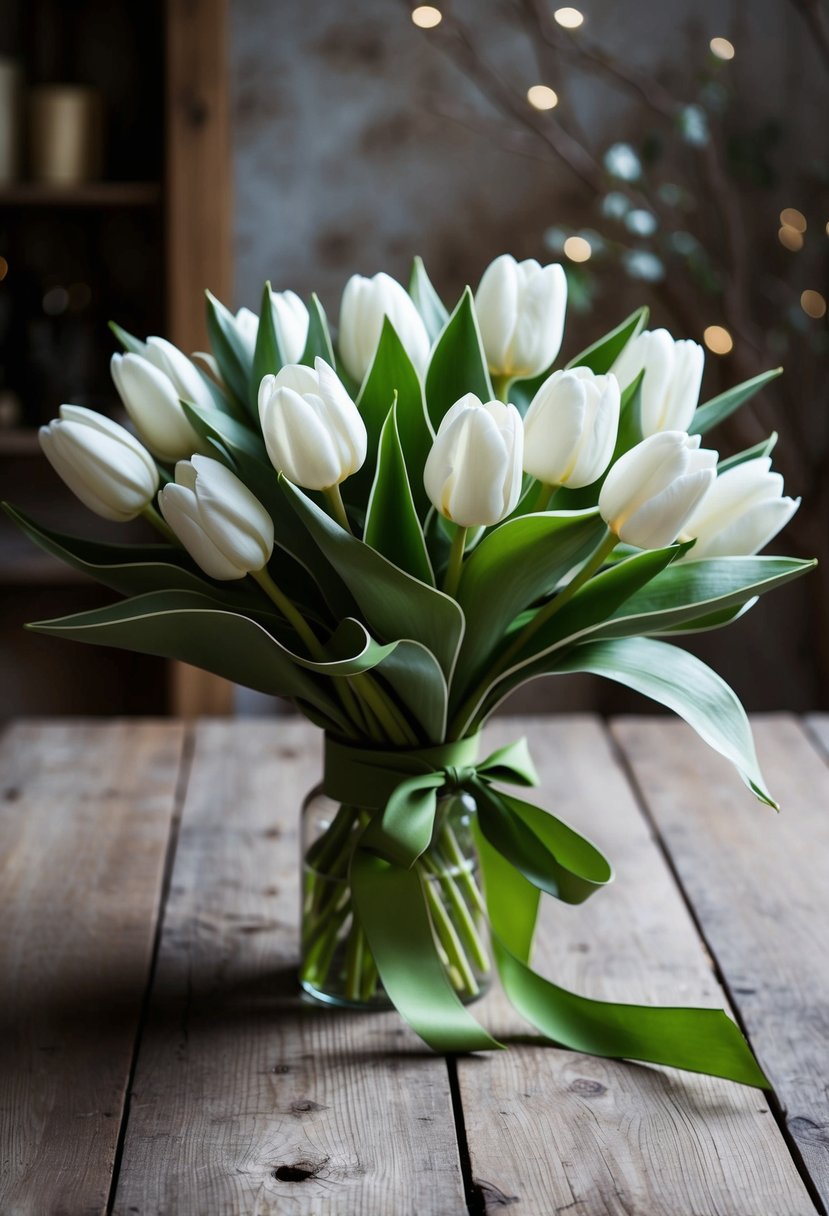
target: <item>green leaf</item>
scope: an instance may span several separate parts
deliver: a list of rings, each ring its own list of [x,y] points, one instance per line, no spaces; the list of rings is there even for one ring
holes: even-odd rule
[[[586,366],[598,375],[607,373],[628,342],[645,328],[650,313],[647,307],[642,307],[634,312],[614,329],[570,360],[566,367]]]
[[[475,677],[501,643],[506,629],[512,620],[537,600],[550,594],[566,573],[591,553],[606,531],[605,524],[594,510],[572,513],[543,513],[528,515],[505,522],[485,537],[464,564],[457,597],[467,621],[467,629],[461,650],[455,684],[459,692]]]
[[[446,677],[450,681],[464,629],[464,615],[454,600],[399,569],[370,547],[346,532],[286,479],[280,478],[280,485],[286,498],[302,521],[314,545],[347,586],[372,632],[388,642],[403,637],[422,643],[435,657]]]
[[[166,591],[146,594],[98,609],[55,620],[39,621],[27,627],[34,631],[79,641],[101,644],[184,661],[265,694],[304,698],[347,731],[348,719],[323,682],[304,669],[309,663],[301,663],[260,624],[193,591]]]
[[[409,484],[408,474],[397,425],[397,407],[396,403],[389,412],[382,429],[377,460],[377,469],[367,508],[364,536],[364,541],[400,568],[421,581],[434,587],[434,577]]]
[[[268,459],[261,435],[253,431],[249,426],[233,417],[220,411],[201,407],[182,400],[181,404],[186,416],[196,432],[204,439],[215,439],[234,450],[241,450],[263,462]]]
[[[309,326],[306,344],[300,363],[313,367],[316,356],[320,357],[341,374],[340,370],[336,363],[326,315],[322,305],[314,292],[311,297],[308,309],[309,313]]]
[[[555,666],[557,673],[587,672],[618,682],[672,710],[685,720],[707,744],[734,764],[743,779],[758,799],[777,809],[778,805],[767,791],[757,758],[750,726],[743,707],[732,689],[711,669],[694,656],[673,646],[647,638],[629,638],[624,640],[593,642],[577,646]]]
[[[259,419],[258,397],[260,384],[265,375],[278,373],[285,361],[280,348],[271,298],[271,284],[267,280],[263,289],[260,316],[248,390],[248,406],[255,419]]]
[[[670,548],[628,559],[589,582],[560,613],[537,631],[526,653],[491,686],[477,712],[491,713],[510,692],[540,675],[557,673],[564,654],[575,653],[584,642],[675,632],[695,632],[730,623],[742,613],[746,602],[806,572],[814,563],[776,557],[737,557],[678,562],[658,572],[658,566]],[[617,590],[625,579],[632,592],[613,605],[613,595],[604,603],[604,592]],[[649,571],[657,571],[637,590],[633,586],[639,574]],[[689,545],[673,547],[677,555],[688,549]],[[609,615],[602,617],[603,607]]]
[[[439,744],[445,739],[448,704],[447,681],[435,656],[423,644],[403,638],[376,667],[375,674],[380,674],[397,696],[399,704],[424,734],[427,742]]]
[[[238,331],[235,318],[229,310],[208,291],[206,295],[206,312],[207,328],[212,351],[217,361],[222,378],[232,394],[250,411],[249,385],[252,363],[249,351]]]
[[[430,506],[423,484],[423,468],[432,443],[432,433],[427,419],[420,380],[391,322],[385,317],[376,353],[357,402],[368,432],[367,456],[362,468],[345,483],[343,489],[348,501],[364,508],[373,480],[381,431],[397,394],[397,423],[399,436],[410,478],[410,490],[421,519]]]
[[[683,636],[712,631],[733,623],[741,618],[758,602],[759,596],[755,596],[745,602],[718,611],[674,626],[649,632],[649,636]]]
[[[493,399],[493,391],[485,358],[471,291],[467,286],[460,301],[438,339],[432,355],[426,377],[425,389],[428,414],[436,431],[442,419],[454,403],[467,393],[473,393],[484,402]]]
[[[767,439],[726,459],[720,461],[717,467],[718,475],[738,465],[754,459],[770,456],[773,451],[778,439],[778,433],[773,431]]]
[[[146,545],[116,545],[63,534],[43,527],[8,504],[3,504],[6,512],[25,534],[44,550],[121,594],[134,594],[166,590],[192,590],[207,594],[224,603],[251,611],[274,610],[253,582],[244,587],[228,583],[216,585],[206,579],[182,550],[168,544]]]
[[[434,342],[445,326],[449,316],[448,312],[429,279],[422,259],[418,255],[414,259],[408,290],[425,325],[430,340]]]
[[[782,374],[783,368],[779,367],[758,375],[747,381],[728,390],[705,404],[698,407],[688,428],[689,433],[703,435],[732,414],[768,383]]]
[[[148,345],[143,341],[135,337],[115,322],[111,320],[108,324],[109,329],[127,352],[144,356]]]

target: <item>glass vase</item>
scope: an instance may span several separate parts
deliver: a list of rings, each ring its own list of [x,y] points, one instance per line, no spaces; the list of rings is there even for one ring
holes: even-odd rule
[[[360,1009],[377,1009],[390,1007],[364,932],[354,916],[349,877],[351,855],[362,829],[370,819],[371,812],[333,802],[317,785],[303,802],[300,839],[302,864],[300,984],[304,991],[316,1000],[336,1006]],[[483,995],[489,984],[491,967],[477,852],[471,827],[476,808],[468,795],[455,794],[439,798],[431,844],[415,864],[423,885],[437,952],[452,986],[462,1002],[468,1003]]]

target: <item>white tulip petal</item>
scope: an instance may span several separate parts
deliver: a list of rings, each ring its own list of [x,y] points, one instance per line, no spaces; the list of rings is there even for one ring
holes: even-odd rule
[[[308,310],[301,298],[292,291],[275,292],[271,291],[271,301],[279,346],[285,364],[297,364],[302,357],[306,347],[310,320]]]
[[[191,557],[208,576],[222,582],[245,577],[247,571],[228,558],[205,533],[200,518],[195,496],[189,489],[170,483],[160,492],[159,503],[163,516]]]
[[[152,336],[147,339],[146,348],[146,359],[166,375],[173,385],[179,398],[186,400],[206,409],[215,409],[211,393],[195,366],[187,356],[171,343],[163,338]]]

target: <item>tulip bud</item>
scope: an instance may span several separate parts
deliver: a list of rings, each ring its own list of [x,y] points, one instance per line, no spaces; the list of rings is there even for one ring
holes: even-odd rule
[[[473,394],[469,392],[451,407],[442,420],[424,468],[424,484],[428,497],[441,514],[461,527],[490,526],[505,518],[517,505],[522,483],[522,462],[524,439],[521,417],[514,405],[493,401],[483,403]]]
[[[197,455],[190,460],[177,462],[175,470],[175,482],[164,486],[158,498],[163,516],[192,558],[208,576],[221,581],[243,578],[247,573],[260,571],[267,563],[272,553],[274,536],[273,523],[265,508],[237,476],[218,461],[209,457]]]
[[[388,318],[417,372],[422,378],[428,363],[431,345],[425,325],[412,299],[398,282],[385,273],[379,273],[372,278],[353,275],[346,285],[341,302],[339,336],[339,351],[345,368],[354,380],[361,384],[373,361],[382,332],[384,317]]]
[[[175,389],[179,398],[207,409],[214,409],[213,398],[210,391],[193,363],[180,350],[167,340],[159,337],[148,337],[146,345],[146,359],[167,376]]]
[[[761,457],[741,463],[721,473],[699,506],[686,522],[682,531],[685,539],[696,538],[696,543],[685,557],[690,560],[705,557],[751,555],[764,548],[785,525],[797,510],[801,500],[783,496],[783,477],[771,471],[770,457]]]
[[[249,360],[253,359],[258,335],[259,321],[257,314],[247,307],[241,307],[235,315],[235,328],[245,347]]]
[[[152,457],[133,435],[113,420],[79,406],[61,405],[58,418],[39,429],[40,445],[49,462],[73,493],[91,510],[104,518],[124,522],[135,518],[151,504],[159,485],[159,475]]]
[[[610,462],[617,438],[620,408],[619,384],[614,375],[596,375],[584,366],[554,372],[536,393],[524,419],[524,470],[543,483],[577,488],[589,485],[599,478]]]
[[[642,332],[627,344],[611,368],[624,390],[644,368],[645,375],[642,382],[640,413],[642,432],[646,437],[665,430],[687,431],[698,403],[704,363],[704,350],[698,343],[690,340],[675,341],[666,329]]]
[[[601,516],[621,541],[642,549],[655,549],[671,544],[679,534],[714,482],[716,475],[717,452],[699,448],[700,438],[676,431],[665,431],[650,436],[621,456],[610,469],[600,492],[598,503]]]
[[[161,461],[170,462],[200,450],[202,441],[188,421],[180,404],[178,391],[168,375],[147,358],[130,353],[125,355],[113,354],[111,362],[111,374],[120,397],[141,439]]]
[[[483,344],[490,371],[499,377],[524,378],[538,375],[549,367],[558,355],[562,340],[567,297],[567,280],[561,265],[542,266],[532,258],[518,263],[511,255],[501,255],[488,266],[482,277],[474,300]]]
[[[286,365],[275,375],[265,375],[259,387],[259,417],[268,454],[273,466],[296,485],[315,490],[326,490],[339,484],[363,465],[367,450],[367,434],[365,424],[357,408],[333,370],[323,359],[316,357],[314,369],[301,365]]]
[[[277,292],[271,290],[271,302],[273,310],[274,322],[280,349],[285,364],[297,364],[302,358],[307,342],[309,327],[309,311],[300,297],[292,291]]]

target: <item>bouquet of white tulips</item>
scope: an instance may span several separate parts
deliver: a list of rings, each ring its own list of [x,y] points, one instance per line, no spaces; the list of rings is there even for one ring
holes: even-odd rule
[[[769,462],[776,437],[722,461],[700,438],[778,373],[773,370],[700,406],[702,347],[645,327],[644,308],[559,369],[567,286],[562,268],[503,256],[488,266],[475,296],[468,288],[450,316],[417,258],[408,291],[386,275],[350,279],[343,296],[336,345],[319,300],[264,290],[260,317],[245,308],[235,315],[208,294],[209,354],[190,359],[161,337],[141,341],[112,326],[126,353],[113,356],[112,375],[133,429],[71,404],[41,434],[43,450],[57,472],[90,510],[115,521],[143,516],[161,533],[159,544],[118,546],[56,534],[7,509],[35,542],[127,597],[105,608],[30,626],[42,632],[180,659],[266,693],[283,695],[325,732],[324,803],[305,854],[302,984],[321,998],[364,1007],[389,999],[433,1048],[458,1051],[498,1046],[465,1007],[486,983],[491,955],[507,994],[524,1016],[554,1042],[597,1054],[661,1062],[761,1085],[764,1079],[738,1029],[722,1011],[649,1008],[596,1001],[564,990],[532,970],[530,954],[540,893],[577,904],[611,880],[612,870],[595,846],[557,818],[501,787],[535,783],[531,759],[521,741],[481,761],[477,742],[482,725],[507,694],[536,676],[588,672],[616,681],[675,711],[732,763],[759,799],[770,804],[745,714],[735,694],[713,671],[674,643],[679,636],[732,624],[765,592],[805,572],[812,563],[758,554],[797,509]]]

